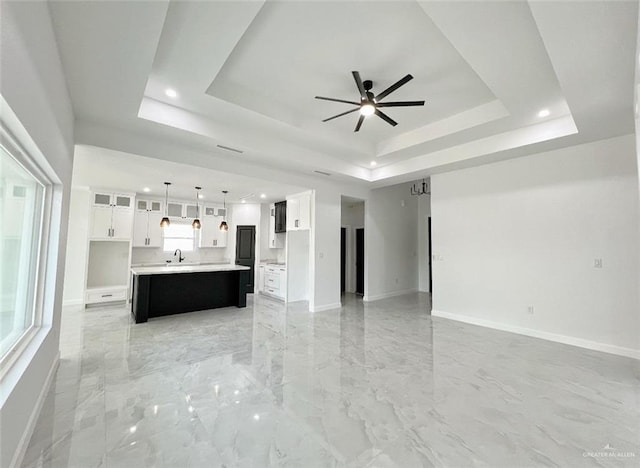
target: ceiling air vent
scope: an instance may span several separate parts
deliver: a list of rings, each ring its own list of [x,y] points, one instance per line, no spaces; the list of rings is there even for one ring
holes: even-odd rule
[[[331,174],[323,171],[315,170],[314,171],[314,172],[319,174],[327,176],[331,176]]]
[[[230,151],[242,154],[244,151],[230,147],[222,145],[217,145],[219,148]]]

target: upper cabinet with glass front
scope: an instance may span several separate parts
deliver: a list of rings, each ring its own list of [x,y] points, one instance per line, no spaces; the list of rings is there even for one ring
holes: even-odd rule
[[[90,232],[91,239],[115,240],[130,240],[132,236],[134,213],[134,195],[125,193],[116,193],[105,191],[97,191],[92,193],[91,227]]]
[[[198,208],[195,204],[191,203],[185,203],[173,201],[169,201],[167,205],[168,216],[171,218],[194,218],[198,217]]]

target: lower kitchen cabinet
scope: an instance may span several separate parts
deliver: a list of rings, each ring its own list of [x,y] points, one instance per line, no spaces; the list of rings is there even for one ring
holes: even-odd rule
[[[268,265],[260,265],[259,270],[259,292],[272,297],[282,300],[286,302],[287,281],[286,268],[284,265]]]

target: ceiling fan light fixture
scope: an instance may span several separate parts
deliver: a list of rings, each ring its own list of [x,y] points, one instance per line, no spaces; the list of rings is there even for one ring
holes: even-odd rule
[[[363,104],[360,108],[360,114],[366,117],[367,117],[374,114],[376,109],[374,105],[370,103],[365,103],[367,104]]]

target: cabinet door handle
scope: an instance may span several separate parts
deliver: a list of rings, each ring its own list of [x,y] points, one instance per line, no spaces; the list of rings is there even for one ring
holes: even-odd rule
[[[104,298],[107,297],[111,297],[114,295],[112,294],[104,294],[100,296]]]
[[[299,227],[299,220],[296,219],[295,222],[295,227]]]

